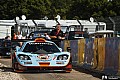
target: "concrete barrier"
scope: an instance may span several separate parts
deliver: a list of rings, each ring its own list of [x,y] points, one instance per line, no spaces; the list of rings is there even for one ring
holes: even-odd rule
[[[119,61],[119,66],[117,75],[120,75],[120,41],[119,39],[119,43],[118,46],[119,44],[118,49],[119,57],[118,55],[119,60],[118,63]]]
[[[118,73],[119,65],[120,65],[119,62],[119,53],[120,55],[119,50],[119,45],[120,39],[118,38],[106,38],[106,43],[105,50],[106,48],[105,55],[105,66],[103,67],[105,67],[104,71],[105,73],[110,75],[114,75]]]
[[[67,51],[67,47],[70,47],[71,48],[72,60],[72,61],[74,65],[78,65],[84,68],[91,69],[96,71],[96,70],[109,75],[120,75],[120,38],[96,38],[94,39],[90,38],[92,39],[87,39],[71,40],[63,40],[65,41],[61,42],[61,46],[63,49],[63,50]]]

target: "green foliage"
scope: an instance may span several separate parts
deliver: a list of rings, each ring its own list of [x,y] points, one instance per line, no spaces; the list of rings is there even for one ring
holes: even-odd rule
[[[91,17],[100,18],[104,19],[103,18],[111,16],[119,16],[120,14],[120,0],[115,0],[111,1],[105,0],[1,0],[0,3],[0,13],[1,11],[0,19],[13,19],[17,16],[21,17],[22,15],[26,15],[27,19],[43,19],[45,15],[46,16],[50,19],[54,19],[57,14],[59,14],[60,15],[62,19],[89,19]]]

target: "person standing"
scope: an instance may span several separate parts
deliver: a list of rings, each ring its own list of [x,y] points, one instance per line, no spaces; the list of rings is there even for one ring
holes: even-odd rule
[[[50,40],[51,40],[51,39],[47,33],[44,33],[44,35],[45,39]]]
[[[6,36],[5,39],[6,40],[11,40],[10,36]]]
[[[17,37],[16,33],[14,33],[13,38],[13,39],[17,39]]]
[[[61,25],[59,24],[57,24],[55,29],[51,31],[53,32],[50,33],[50,37],[52,41],[56,43],[56,45],[58,45],[59,47],[59,45],[61,41],[61,40],[65,39],[65,37],[62,30],[61,29]]]
[[[17,32],[17,39],[22,39],[22,35],[19,33],[21,32]]]

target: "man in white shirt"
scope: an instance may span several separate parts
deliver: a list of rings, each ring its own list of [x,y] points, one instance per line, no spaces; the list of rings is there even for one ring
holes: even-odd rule
[[[51,39],[47,33],[44,33],[44,35],[47,40],[51,40]]]
[[[17,34],[17,39],[22,39],[22,36],[19,31]]]

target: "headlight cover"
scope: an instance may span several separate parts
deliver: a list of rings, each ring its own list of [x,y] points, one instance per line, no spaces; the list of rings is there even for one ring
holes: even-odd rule
[[[67,60],[68,59],[68,55],[66,54],[62,55],[59,55],[57,58],[57,60]]]
[[[27,55],[19,54],[18,56],[20,60],[31,60],[29,56]]]
[[[63,60],[67,60],[68,58],[68,56],[63,56]]]

